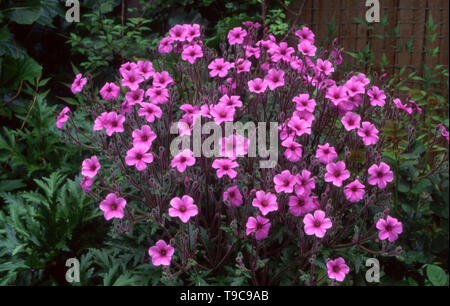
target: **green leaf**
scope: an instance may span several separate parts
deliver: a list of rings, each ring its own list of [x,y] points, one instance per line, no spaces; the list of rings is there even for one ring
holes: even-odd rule
[[[444,286],[448,285],[448,276],[443,269],[438,266],[434,265],[428,265],[427,268],[426,273],[428,278],[433,285],[434,286]]]
[[[7,14],[10,19],[15,22],[19,24],[31,24],[38,20],[41,12],[41,0],[20,0],[14,2],[15,6],[9,9]]]

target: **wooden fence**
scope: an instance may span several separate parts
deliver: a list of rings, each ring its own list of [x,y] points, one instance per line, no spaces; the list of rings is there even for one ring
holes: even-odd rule
[[[384,26],[380,23],[372,23],[373,29],[369,30],[363,25],[355,21],[355,17],[365,21],[365,16],[368,9],[365,5],[366,0],[306,0],[298,23],[307,25],[311,28],[319,39],[329,37],[330,27],[335,29],[333,36],[337,37],[340,45],[344,47],[346,51],[357,52],[363,50],[369,42],[374,55],[376,63],[380,63],[384,52],[389,63],[387,73],[398,72],[401,68],[406,66],[409,71],[417,71],[418,75],[423,75],[423,63],[429,66],[434,66],[440,64],[448,67],[449,59],[449,0],[379,0],[380,6],[381,19],[386,18],[389,24]],[[435,32],[437,35],[435,41],[431,43],[426,38],[427,31],[426,26],[431,14],[437,27]],[[302,3],[296,2],[291,5],[288,13],[292,19]],[[426,55],[425,49],[439,47],[441,51],[435,56]],[[346,62],[356,64],[355,60],[347,54],[344,58]],[[390,39],[379,39],[380,35],[388,34]],[[410,51],[404,47],[408,42],[412,42]],[[398,27],[396,36],[392,35]],[[391,46],[399,46],[396,50]]]

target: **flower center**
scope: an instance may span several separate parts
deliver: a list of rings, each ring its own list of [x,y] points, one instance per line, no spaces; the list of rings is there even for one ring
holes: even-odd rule
[[[182,206],[178,209],[182,212],[186,212],[186,207],[184,206]]]
[[[163,257],[164,256],[167,254],[166,250],[161,250],[160,253]]]
[[[340,271],[340,270],[339,266],[334,266],[333,269],[334,273],[335,271],[336,273]]]
[[[314,223],[314,227],[320,227],[321,226],[321,222],[319,221],[315,221]]]
[[[264,200],[261,202],[261,206],[265,207],[269,205],[268,204],[266,200]]]
[[[112,210],[116,210],[117,209],[117,205],[118,204],[115,203],[111,204],[110,209]]]
[[[341,175],[340,171],[335,171],[334,175],[335,177],[339,177]]]

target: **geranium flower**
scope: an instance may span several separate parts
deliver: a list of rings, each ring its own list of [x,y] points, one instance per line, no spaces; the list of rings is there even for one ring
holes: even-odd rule
[[[352,112],[347,112],[344,116],[341,121],[347,131],[350,131],[354,129],[358,129],[360,126],[361,117],[359,115]]]
[[[120,92],[120,87],[116,85],[113,83],[108,83],[108,82],[101,88],[100,93],[101,97],[105,100],[108,101],[112,101],[116,98],[117,98]]]
[[[125,96],[126,101],[131,105],[140,104],[143,100],[144,94],[144,90],[140,89],[137,89],[133,91],[129,91]]]
[[[110,193],[106,196],[105,200],[101,201],[100,205],[100,209],[104,212],[104,218],[107,220],[114,218],[122,219],[124,216],[124,209],[127,203],[125,199],[120,197],[118,198],[114,193]]]
[[[298,217],[302,216],[315,210],[316,207],[312,199],[309,194],[299,194],[301,195],[291,196],[289,198],[289,203],[288,201],[289,209],[290,213],[295,216]]]
[[[323,238],[325,235],[326,231],[332,227],[332,223],[330,219],[329,218],[325,218],[325,212],[321,210],[316,210],[313,215],[309,213],[305,216],[303,220],[304,226],[304,230],[307,235],[314,235],[319,238]]]
[[[70,108],[68,107],[64,107],[57,117],[56,124],[56,125],[58,129],[62,129],[62,128],[64,124],[69,118]]]
[[[383,90],[381,90],[376,86],[372,86],[368,91],[368,93],[367,93],[370,98],[370,104],[373,106],[378,106],[382,107],[386,104],[385,103],[386,96]]]
[[[148,125],[144,125],[140,128],[142,129],[137,129],[132,132],[133,142],[133,146],[135,147],[139,146],[147,148],[147,150],[151,147],[153,140],[157,137],[156,135]]]
[[[263,216],[264,216],[273,211],[277,211],[278,209],[278,205],[276,195],[272,194],[273,193],[267,192],[267,193],[261,190],[256,192],[255,196],[256,196],[254,200],[252,202],[252,206],[259,208]]]
[[[142,171],[146,169],[147,165],[148,164],[153,162],[153,157],[152,153],[148,152],[148,148],[145,147],[147,146],[136,146],[129,150],[128,150],[126,155],[125,162],[127,165],[131,166],[135,165],[138,171]]]
[[[239,190],[238,186],[231,186],[233,187],[229,187],[223,194],[223,200],[226,201],[228,200],[231,206],[234,207],[238,207],[242,205],[243,201],[242,195]]]
[[[310,99],[310,98],[309,94],[305,93],[307,94],[300,94],[297,96],[293,98],[293,102],[297,103],[296,104],[296,109],[299,111],[307,111],[311,113],[313,113],[316,106],[316,103],[314,99]]]
[[[262,93],[266,90],[268,85],[267,84],[264,80],[260,78],[256,78],[256,79],[248,81],[248,85],[250,93],[251,92],[258,93]]]
[[[232,107],[234,108],[238,107],[242,107],[243,104],[241,100],[240,101],[240,96],[232,96],[224,95],[219,99],[219,103],[217,104],[221,104],[228,107]]]
[[[77,74],[75,79],[71,86],[71,89],[72,93],[77,94],[75,93],[81,92],[83,88],[87,82],[87,79],[82,77],[82,74]]]
[[[311,124],[309,123],[305,120],[298,118],[300,117],[294,116],[289,120],[288,125],[288,127],[295,131],[295,132],[297,136],[301,136],[304,134],[311,134]]]
[[[83,176],[82,180],[81,181],[80,186],[82,187],[83,191],[87,193],[88,192],[91,190],[91,186],[92,186],[94,182],[93,178],[87,176]]]
[[[176,41],[185,41],[186,39],[186,27],[185,27],[181,25],[175,25],[169,30],[169,34],[172,39]]]
[[[286,193],[292,193],[293,191],[294,185],[296,184],[296,180],[295,176],[293,176],[289,170],[285,170],[280,174],[278,174],[274,176],[273,180],[275,184],[275,189],[277,193],[285,192]]]
[[[284,155],[288,160],[292,162],[296,162],[299,161],[302,156],[302,145],[298,143],[293,141],[293,138],[289,137],[283,141],[281,145],[286,148]]]
[[[380,240],[384,240],[388,238],[389,242],[393,242],[398,239],[398,235],[402,233],[403,229],[402,227],[402,223],[397,220],[397,219],[387,215],[387,219],[379,219],[376,224],[376,227],[379,231],[379,235]]]
[[[123,77],[125,73],[130,72],[136,69],[137,68],[137,64],[133,62],[125,62],[127,63],[123,63],[120,67],[119,70],[122,76]]]
[[[300,38],[300,41],[304,41],[304,40],[308,41],[312,44],[314,44],[314,39],[315,35],[308,27],[304,26],[301,29],[296,31],[295,34],[296,36]]]
[[[234,134],[227,137],[222,138],[219,143],[220,147],[220,156],[228,158],[233,160],[239,157],[244,157],[248,152],[249,139],[241,135],[236,135]]]
[[[127,87],[131,90],[135,90],[138,89],[140,82],[141,84],[144,80],[144,78],[135,70],[131,70],[133,71],[126,72],[121,76],[123,76],[121,85]]]
[[[177,168],[178,171],[182,173],[185,171],[187,166],[192,166],[194,165],[196,160],[194,156],[192,151],[189,149],[185,149],[174,157],[171,162],[171,167],[173,168]]]
[[[195,46],[190,46],[184,49],[181,56],[184,61],[188,61],[189,63],[194,64],[194,63],[197,58],[201,58],[203,57],[203,53],[201,47],[198,45],[193,45]]]
[[[346,100],[347,98],[346,88],[342,86],[338,86],[334,85],[327,89],[326,96],[326,98],[330,99],[332,103],[336,106],[337,106]]]
[[[211,77],[215,77],[218,76],[221,78],[227,77],[228,71],[231,67],[231,63],[227,62],[222,58],[218,58],[211,62],[208,66],[208,67],[211,71],[209,73]]]
[[[365,192],[365,185],[364,185],[356,179],[356,180],[346,185],[344,190],[344,194],[347,200],[353,203],[359,202],[363,199]]]
[[[351,79],[347,81],[344,86],[346,88],[347,92],[350,97],[360,94],[364,94],[365,93],[365,89],[362,83],[353,79]]]
[[[166,37],[162,39],[161,40],[158,49],[159,52],[163,54],[166,53],[170,53],[173,49],[172,42],[173,44],[174,40],[172,37]]]
[[[368,170],[368,174],[369,172],[370,176],[368,179],[368,183],[371,185],[378,185],[378,188],[383,189],[387,186],[387,182],[392,182],[394,177],[393,173],[390,169],[389,165],[381,161],[380,165],[375,165],[377,164],[372,165]]]
[[[175,82],[167,71],[161,71],[163,72],[159,73],[158,72],[153,75],[153,86],[155,87],[166,88],[169,84],[173,84]]]
[[[164,240],[158,240],[155,245],[149,248],[148,253],[152,258],[152,264],[155,266],[161,266],[159,265],[169,266],[173,255],[174,253],[174,248],[166,243]]]
[[[346,274],[348,274],[350,269],[349,268],[346,264],[344,258],[340,257],[334,260],[328,260],[326,264],[327,265],[327,269],[328,277],[331,279],[335,279],[335,280],[340,282],[344,281]]]
[[[233,121],[235,111],[234,107],[229,107],[225,105],[221,104],[217,104],[211,108],[210,112],[214,119],[214,123],[221,124],[222,122]]]
[[[155,70],[153,67],[153,66],[152,62],[148,61],[138,61],[137,64],[136,71],[141,75],[142,75],[145,80],[149,79],[152,75],[153,76],[156,71]]]
[[[300,174],[295,175],[296,181],[295,190],[296,194],[300,195],[305,194],[310,194],[311,192],[315,187],[315,179],[311,176],[311,172],[307,170],[302,170]]]
[[[318,145],[318,149],[317,149],[315,157],[322,163],[327,164],[334,161],[338,156],[338,155],[335,150],[334,147],[330,146],[328,142],[323,145]]]
[[[305,56],[314,57],[316,53],[317,49],[317,48],[314,44],[307,40],[302,40],[297,46],[299,51]]]
[[[194,202],[193,198],[188,195],[184,195],[181,199],[178,197],[173,198],[170,202],[171,208],[169,208],[169,216],[174,217],[178,217],[183,223],[187,223],[191,217],[197,216],[198,212],[198,208],[194,203]]]
[[[107,114],[102,122],[106,130],[106,135],[110,136],[114,133],[120,133],[124,131],[123,123],[125,122],[125,117],[114,112],[111,112]]]
[[[231,29],[228,34],[228,40],[230,45],[241,44],[243,43],[244,39],[247,35],[247,31],[241,27],[236,27],[232,29]]]
[[[255,217],[249,217],[247,222],[246,225],[246,234],[247,236],[253,233],[255,234],[255,239],[258,240],[262,240],[268,237],[269,231],[271,226],[270,221],[269,219],[259,216]]]
[[[342,186],[343,181],[347,180],[350,176],[350,172],[349,171],[345,169],[345,163],[344,161],[340,161],[336,163],[329,163],[326,167],[327,172],[324,177],[325,182],[330,182],[334,185],[338,187]]]
[[[363,139],[363,143],[367,146],[374,144],[376,144],[379,138],[378,136],[378,132],[379,132],[373,124],[369,122],[362,122],[362,127],[359,128],[357,134]]]
[[[138,112],[139,117],[140,116],[145,116],[146,120],[149,122],[153,122],[155,119],[155,117],[160,118],[162,117],[162,110],[156,105],[152,103],[141,103],[141,107]]]
[[[200,25],[198,24],[194,24],[190,25],[189,24],[185,25],[185,30],[186,40],[189,42],[193,41],[195,38],[200,37],[201,33],[200,32]]]
[[[237,172],[233,169],[238,167],[239,165],[238,163],[229,159],[217,159],[212,163],[212,167],[217,170],[217,174],[218,178],[221,178],[225,175],[232,179],[236,177],[237,176]]]
[[[335,71],[331,62],[327,60],[325,60],[325,61],[319,58],[317,61],[316,66],[317,70],[323,73],[328,76],[332,74]]]
[[[241,58],[237,59],[235,64],[234,65],[236,69],[238,74],[244,72],[250,72],[251,63],[249,60],[245,60]]]
[[[169,101],[169,93],[167,88],[154,87],[150,87],[145,93],[145,96],[149,97],[149,101],[152,103],[157,104],[163,104]]]
[[[264,80],[267,85],[268,85],[269,89],[273,91],[274,90],[279,87],[284,85],[284,71],[280,70],[272,69],[270,69],[268,73],[265,77]]]
[[[86,159],[82,162],[82,168],[81,173],[83,176],[92,178],[96,176],[101,166],[96,155],[95,155],[90,158]]]

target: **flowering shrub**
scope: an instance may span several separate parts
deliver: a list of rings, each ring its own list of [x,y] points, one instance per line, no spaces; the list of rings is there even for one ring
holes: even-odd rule
[[[81,169],[83,190],[98,202],[106,220],[114,223],[119,235],[128,232],[137,224],[148,221],[154,229],[147,242],[152,263],[171,277],[203,271],[217,275],[227,272],[235,262],[236,272],[244,278],[243,282],[256,285],[291,284],[319,285],[327,278],[340,283],[359,270],[360,258],[382,255],[395,256],[402,250],[394,244],[403,232],[401,218],[391,211],[391,189],[394,173],[381,154],[390,141],[381,130],[391,122],[411,121],[421,110],[413,100],[402,101],[390,96],[381,76],[352,73],[339,80],[332,77],[343,60],[337,46],[330,52],[314,46],[314,35],[306,26],[297,31],[298,45],[290,46],[263,31],[258,23],[247,22],[231,30],[219,53],[204,46],[202,30],[198,25],[175,25],[161,42],[152,62],[145,60],[124,63],[119,70],[120,74],[97,91],[88,78],[77,75],[72,87],[74,94],[82,93],[88,103],[82,107],[93,119],[90,131],[78,126],[67,108],[58,116],[56,126],[62,129],[65,140],[96,150],[96,155],[86,157]],[[258,145],[258,156],[249,152],[256,139],[251,132],[222,135],[213,156],[198,155],[194,147],[185,148],[172,155],[172,143],[178,136],[191,137],[204,144],[212,133],[203,129],[199,139],[195,139],[195,121],[199,118],[202,123],[213,122],[222,128],[229,122],[275,122],[278,127],[271,135],[275,134],[280,145],[280,153],[274,167],[261,168],[259,162],[267,157]],[[268,133],[258,127],[258,136]],[[170,133],[175,125],[177,134]]]

